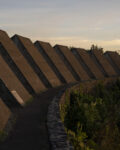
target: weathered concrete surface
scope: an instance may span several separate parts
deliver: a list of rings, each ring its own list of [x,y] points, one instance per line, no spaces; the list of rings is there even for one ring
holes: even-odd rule
[[[75,57],[72,53],[68,48],[68,47],[60,45],[55,45],[55,47],[54,47],[56,51],[59,55],[60,57],[61,55],[61,58],[69,69],[70,69],[73,74],[75,74],[76,78],[78,81],[81,80],[88,80],[90,79],[88,75],[79,63]]]
[[[32,97],[24,87],[18,79],[11,70],[7,64],[1,56],[0,57],[0,67],[2,71],[0,71],[0,77],[1,79],[5,84],[9,90],[10,91],[16,91],[20,96],[23,100],[25,102],[31,98]]]
[[[120,74],[120,55],[116,52],[110,51],[108,51],[105,53],[104,54],[108,60],[114,68],[118,74],[119,76]]]
[[[100,50],[94,50],[90,51],[91,56],[95,57],[93,59],[95,60],[96,64],[98,64],[100,70],[103,72],[104,76],[108,77],[117,76],[117,74],[111,65],[104,56],[102,51]]]
[[[13,42],[8,36],[6,32],[0,30],[0,43],[1,43],[0,47],[0,51],[2,55],[3,58],[4,56],[4,59],[10,59],[10,62],[8,64],[15,63],[17,65],[14,65],[14,73],[20,71],[23,75],[27,80],[36,93],[38,93],[45,90],[46,89],[42,82],[41,82],[39,78],[32,69],[25,59],[19,51],[18,49]],[[18,76],[17,76],[18,78],[19,74],[18,72]],[[21,78],[23,78],[22,76]]]
[[[0,131],[2,131],[6,125],[11,114],[11,112],[8,107],[4,104],[1,98],[0,99]]]
[[[36,47],[35,47],[30,39],[23,37],[19,35],[16,35],[12,37],[12,39],[17,46],[20,51],[27,60],[28,62],[34,70],[38,75],[43,83],[47,88],[51,87],[55,87],[61,85],[61,83],[55,74],[49,66],[43,57],[39,52]]]
[[[80,63],[80,64],[85,63],[86,66],[83,65],[84,68],[86,68],[86,70],[91,77],[94,76],[92,77],[96,79],[100,79],[104,78],[104,76],[98,68],[96,64],[94,62],[90,56],[87,52],[86,50],[78,48],[72,48],[71,50],[76,57]]]
[[[17,98],[18,103],[22,106],[24,106],[25,102],[24,104],[24,101],[18,93],[14,90],[12,90],[11,93],[15,98],[16,100]]]
[[[36,43],[35,41],[35,46],[37,47],[39,51],[44,57],[50,66],[56,74],[59,79],[60,79],[62,83],[72,83],[76,81],[70,72],[64,64],[62,60],[60,58],[56,53],[55,51],[50,44],[45,42],[37,41]]]
[[[0,79],[0,97],[3,101],[6,106],[12,111],[10,112],[13,112],[18,109],[22,108],[22,107],[18,100],[16,99],[8,88],[3,81],[3,80]]]

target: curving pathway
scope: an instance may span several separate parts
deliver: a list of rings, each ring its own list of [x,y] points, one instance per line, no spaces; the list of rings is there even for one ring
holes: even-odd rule
[[[0,145],[0,150],[50,150],[50,144],[48,139],[48,135],[46,122],[47,116],[47,110],[50,103],[53,98],[58,94],[60,90],[61,90],[66,86],[63,86],[61,87],[50,89],[36,97],[34,101],[29,105],[23,109],[19,112],[16,124],[13,131],[3,144]]]

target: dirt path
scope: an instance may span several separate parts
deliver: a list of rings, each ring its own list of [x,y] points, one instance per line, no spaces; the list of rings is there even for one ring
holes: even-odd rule
[[[16,124],[14,128],[14,132],[12,132],[8,139],[2,144],[0,146],[0,150],[50,150],[50,145],[48,139],[48,135],[46,123],[47,112],[48,106],[55,95],[57,95],[59,91],[63,89],[63,87],[59,87],[59,88],[50,89],[36,97],[34,101],[28,106],[21,111],[17,120]]]

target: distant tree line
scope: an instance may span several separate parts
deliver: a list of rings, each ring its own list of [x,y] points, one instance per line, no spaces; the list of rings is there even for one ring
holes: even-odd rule
[[[103,48],[102,47],[98,47],[97,45],[92,44],[90,50],[101,50],[103,53]]]
[[[99,50],[103,52],[103,48],[96,45],[92,44],[90,48],[90,50]],[[70,50],[77,47],[72,46],[68,48],[70,49]]]

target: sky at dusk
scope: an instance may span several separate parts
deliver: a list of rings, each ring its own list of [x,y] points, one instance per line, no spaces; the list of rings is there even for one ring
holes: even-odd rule
[[[12,37],[15,33],[31,38],[33,42],[37,40],[50,42],[53,45],[57,44],[61,44],[69,46],[79,47],[89,49],[92,44],[96,44],[102,47],[106,50],[120,50],[120,0],[0,0],[0,29],[4,30]]]

